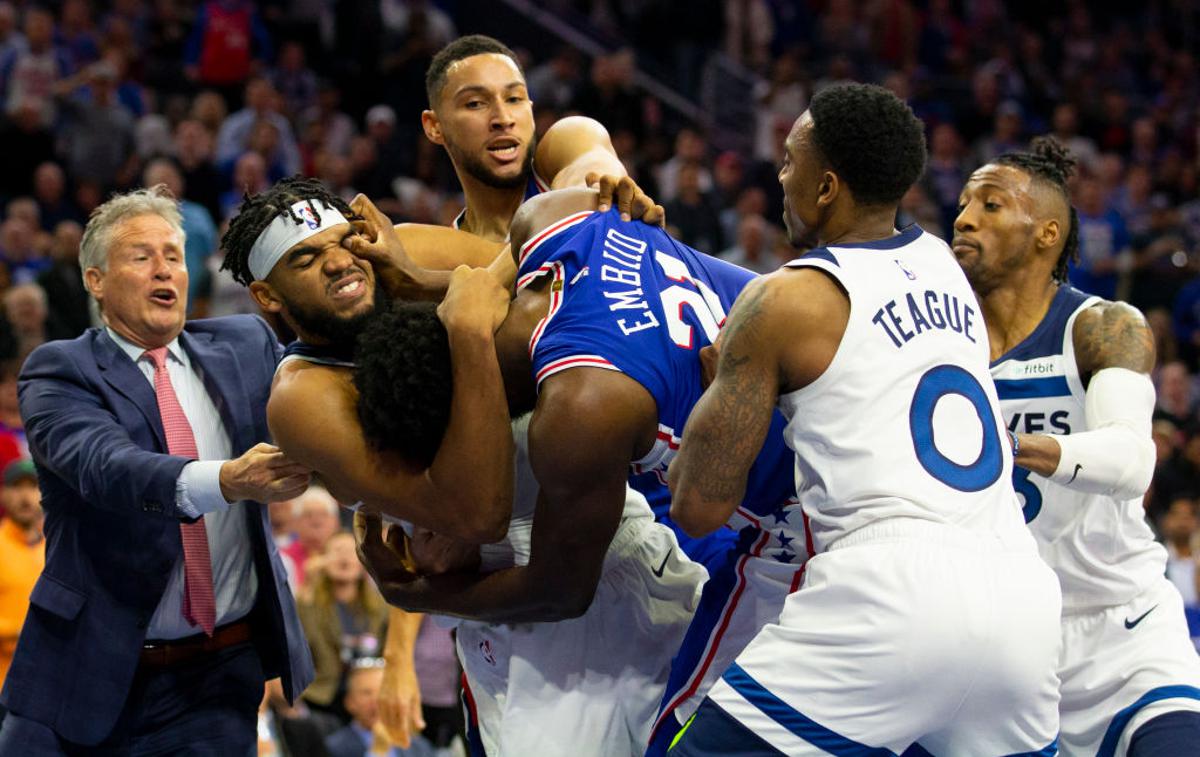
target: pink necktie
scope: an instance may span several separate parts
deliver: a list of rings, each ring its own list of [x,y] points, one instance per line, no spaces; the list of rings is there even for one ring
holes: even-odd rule
[[[183,616],[190,624],[199,626],[211,637],[215,628],[216,609],[214,596],[211,561],[204,520],[201,516],[195,523],[180,523],[180,528],[184,558],[185,592],[182,607]],[[154,385],[169,454],[198,460],[198,450],[191,427],[174,391],[166,364],[167,350],[166,346],[146,351],[144,355],[152,360],[155,366]]]

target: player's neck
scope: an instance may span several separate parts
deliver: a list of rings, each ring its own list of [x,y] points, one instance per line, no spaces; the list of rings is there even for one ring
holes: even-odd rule
[[[505,189],[488,186],[472,176],[459,174],[466,201],[466,211],[460,229],[492,242],[503,242],[507,237],[512,217],[524,199],[526,188],[524,184]]]
[[[1020,277],[1014,276],[1014,280],[994,289],[979,299],[990,342],[991,360],[996,360],[1024,341],[1037,327],[1045,317],[1058,289],[1058,283],[1051,277],[1025,275]]]
[[[819,241],[822,246],[841,245],[849,245],[886,239],[896,235],[895,223],[896,207],[857,207],[847,208],[847,212],[834,213],[820,233]]]

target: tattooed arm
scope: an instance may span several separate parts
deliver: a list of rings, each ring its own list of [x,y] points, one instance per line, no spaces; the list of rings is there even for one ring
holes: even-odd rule
[[[850,305],[843,291],[826,275],[814,269],[784,270],[750,284],[741,294],[730,313],[723,330],[716,376],[687,420],[680,451],[669,471],[672,496],[671,517],[690,536],[701,536],[722,526],[743,499],[748,472],[762,447],[779,394],[803,387],[823,374],[835,354],[848,319]]]
[[[1121,302],[1105,302],[1083,311],[1076,318],[1072,333],[1078,371],[1085,386],[1085,428],[1073,429],[1068,435],[1018,434],[1020,449],[1014,463],[1070,488],[1127,499],[1142,495],[1149,485],[1155,462],[1155,452],[1149,429],[1156,396],[1148,374],[1155,362],[1154,338],[1139,310]]]

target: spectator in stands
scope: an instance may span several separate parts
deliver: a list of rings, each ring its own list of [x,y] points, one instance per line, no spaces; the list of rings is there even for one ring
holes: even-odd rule
[[[61,7],[60,20],[56,36],[56,41],[68,55],[72,70],[77,71],[96,61],[100,56],[99,37],[91,13],[91,3],[86,0],[64,0]]]
[[[452,632],[434,617],[426,615],[421,618],[421,625],[414,645],[413,666],[419,687],[421,710],[425,725],[420,737],[414,740],[414,748],[420,740],[426,740],[433,746],[435,757],[448,757],[454,753],[456,738],[465,741],[465,724],[460,699],[460,687],[461,673]]]
[[[34,230],[35,238],[41,227],[41,215],[38,203],[32,198],[23,196],[15,198],[9,201],[5,209],[5,218],[23,221],[27,227]],[[34,249],[38,247],[35,240]]]
[[[217,138],[215,161],[218,165],[231,164],[251,146],[251,140],[259,122],[266,120],[276,129],[278,154],[269,156],[273,160],[279,160],[279,169],[284,176],[290,176],[300,170],[300,153],[290,123],[278,110],[278,96],[268,79],[256,76],[245,85],[245,107],[231,114],[221,123]]]
[[[322,140],[319,148],[334,154],[343,155],[348,154],[351,140],[355,137],[358,131],[354,121],[350,116],[340,110],[340,94],[337,86],[329,80],[322,80],[319,85],[315,104],[300,115],[300,127],[303,133],[315,123],[321,124]]]
[[[0,521],[0,686],[8,673],[19,634],[29,608],[30,593],[45,564],[45,544],[42,532],[42,514],[40,493],[34,464],[29,459],[16,459],[3,467],[3,488],[0,492],[0,502],[3,506],[3,517]],[[0,708],[0,720],[4,709]]]
[[[204,90],[197,94],[192,102],[189,117],[201,123],[215,139],[228,114],[229,109],[221,95],[212,90]]]
[[[186,188],[182,174],[174,162],[166,158],[157,158],[147,165],[143,174],[143,186],[150,187],[161,184],[166,186],[173,197],[178,198],[185,238],[185,259],[189,274],[189,305],[200,291],[206,291],[211,287],[206,260],[219,248],[219,240],[216,226],[211,216],[203,206],[186,198]]]
[[[772,252],[776,230],[759,215],[750,215],[742,218],[738,225],[736,243],[721,252],[719,256],[731,263],[761,274],[769,273],[778,269],[778,263],[774,258]]]
[[[79,265],[79,250],[83,227],[75,221],[63,220],[55,227],[50,249],[52,266],[38,276],[37,281],[45,293],[48,307],[64,330],[63,338],[73,338],[79,335],[92,324],[88,303],[88,296],[82,280],[82,272]]]
[[[526,81],[530,97],[538,106],[562,112],[569,109],[582,83],[580,52],[570,45],[560,45],[550,59],[530,69]]]
[[[1095,163],[1098,157],[1098,152],[1095,141],[1079,133],[1079,118],[1078,109],[1074,103],[1068,102],[1061,102],[1054,107],[1052,118],[1052,135],[1062,144],[1069,149],[1072,154],[1078,158],[1082,166],[1090,172],[1095,170]]]
[[[287,41],[281,46],[277,66],[271,71],[269,79],[283,100],[285,115],[293,120],[316,104],[318,87],[316,74],[307,66],[304,46],[295,41]]]
[[[232,187],[220,196],[220,217],[224,221],[235,213],[242,200],[244,195],[252,195],[265,190],[271,184],[268,178],[266,162],[258,152],[248,151],[240,156],[234,165]]]
[[[1094,179],[1084,178],[1078,182],[1074,204],[1078,212],[1079,262],[1071,266],[1069,277],[1072,284],[1083,291],[1109,299],[1118,299],[1118,274],[1129,270],[1132,260],[1129,235],[1124,220],[1116,210],[1108,205],[1098,182]]]
[[[218,89],[231,101],[236,98],[237,88],[272,58],[272,44],[269,32],[261,21],[253,3],[248,0],[208,0],[199,5],[191,34],[185,49],[185,74],[202,86]]]
[[[1200,606],[1200,522],[1197,518],[1197,499],[1191,492],[1179,492],[1171,501],[1159,521],[1159,530],[1168,552],[1167,576],[1182,594],[1185,604],[1195,607]]]
[[[24,36],[17,27],[17,15],[12,3],[5,1],[0,3],[0,61],[4,61],[14,54],[28,49],[28,44]]]
[[[589,81],[581,86],[572,107],[581,113],[603,122],[610,132],[626,129],[631,131],[641,139],[645,134],[642,100],[633,88],[634,58],[632,51],[625,50],[607,55],[600,55],[593,59]],[[658,195],[659,200],[665,199]]]
[[[0,259],[7,267],[13,284],[27,283],[35,280],[39,274],[52,266],[49,258],[42,256],[34,246],[34,236],[36,229],[29,224],[28,220],[20,218],[9,218],[0,225]]]
[[[382,660],[363,660],[349,671],[347,678],[344,706],[352,719],[350,723],[325,739],[325,746],[330,757],[364,757],[368,755],[383,755],[387,757],[433,757],[435,753],[427,740],[420,736],[414,738],[412,747],[404,749],[390,745],[376,726],[379,720],[379,698],[384,675]]]
[[[1157,405],[1154,417],[1164,417],[1173,422],[1177,427],[1185,427],[1198,419],[1196,413],[1196,389],[1193,379],[1184,363],[1177,361],[1162,364],[1157,373]]]
[[[713,187],[712,177],[706,166],[707,154],[707,142],[695,128],[684,127],[676,134],[673,156],[656,169],[655,176],[658,192],[657,199],[664,204],[677,198],[681,192],[679,175],[686,164],[695,168],[699,192],[708,193]]]
[[[949,123],[942,123],[934,127],[930,139],[930,153],[925,173],[920,182],[927,195],[938,207],[940,219],[939,224],[942,229],[952,229],[954,220],[958,214],[958,203],[961,190],[969,173],[963,157],[962,142],[955,127]]]
[[[55,230],[62,221],[81,223],[85,220],[67,192],[66,174],[57,162],[47,161],[38,166],[34,174],[33,189],[33,196],[38,205],[41,228],[47,231]]]
[[[321,486],[314,486],[293,500],[293,529],[296,534],[296,540],[281,553],[291,559],[296,567],[297,587],[304,590],[307,586],[307,563],[309,559],[321,555],[327,542],[337,531],[339,526],[337,501]]]
[[[1172,310],[1173,331],[1179,344],[1181,357],[1187,362],[1192,369],[1200,369],[1200,296],[1200,276],[1193,279],[1182,287],[1175,299]]]
[[[0,195],[9,196],[29,194],[32,189],[32,179],[37,165],[54,158],[54,140],[50,128],[42,123],[39,101],[33,98],[25,98],[9,111],[0,128],[0,162],[6,169],[0,172]]]
[[[187,119],[179,122],[174,132],[174,153],[181,171],[185,190],[185,197],[203,206],[215,220],[220,217],[220,198],[224,183],[213,161],[214,137],[199,120]]]
[[[106,60],[91,65],[77,75],[58,82],[54,90],[64,114],[64,162],[73,179],[91,181],[105,188],[113,188],[121,177],[125,179],[134,159],[134,118],[131,112],[116,99],[116,72]],[[86,86],[87,92],[77,91]]]
[[[353,533],[339,532],[329,538],[321,552],[308,561],[305,572],[308,580],[298,597],[298,610],[313,657],[316,676],[303,695],[305,702],[318,709],[337,712],[346,673],[355,660],[381,656],[389,609],[358,560]]]
[[[49,312],[45,293],[39,285],[33,282],[13,286],[3,293],[3,304],[4,316],[11,328],[17,347],[17,359],[23,361],[35,348],[52,339],[66,338],[65,329],[58,323],[58,319]]]
[[[57,113],[53,89],[56,83],[71,74],[71,65],[67,54],[54,43],[55,19],[49,10],[35,5],[25,9],[24,25],[25,47],[13,50],[0,64],[0,80],[5,97],[5,112],[11,114],[26,106],[37,110],[40,127],[53,128]]]
[[[673,235],[683,243],[708,254],[715,254],[724,247],[718,208],[710,194],[702,189],[701,167],[695,163],[684,163],[679,168],[677,175],[677,195],[674,200],[663,203],[668,223],[677,233]]]
[[[977,140],[972,149],[973,166],[979,166],[987,163],[1001,154],[1021,151],[1026,143],[1022,138],[1024,127],[1022,107],[1014,100],[1006,100],[997,108],[993,127],[990,133]]]

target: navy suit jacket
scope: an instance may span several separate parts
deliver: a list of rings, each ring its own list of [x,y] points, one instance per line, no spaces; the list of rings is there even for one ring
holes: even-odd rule
[[[150,619],[165,590],[169,573],[182,552],[179,523],[187,518],[175,507],[176,481],[187,459],[168,454],[155,394],[145,376],[104,330],[90,329],[75,340],[46,343],[29,356],[19,378],[18,393],[30,451],[37,466],[45,516],[46,566],[31,594],[31,605],[0,700],[9,710],[52,728],[62,739],[93,746],[110,734],[129,693]],[[266,403],[281,348],[264,321],[252,315],[188,322],[179,343],[200,370],[231,439],[234,457],[268,438]],[[267,678],[281,676],[285,693],[295,699],[313,678],[313,666],[263,504],[247,501],[239,505],[248,519],[259,589],[249,620]]]

